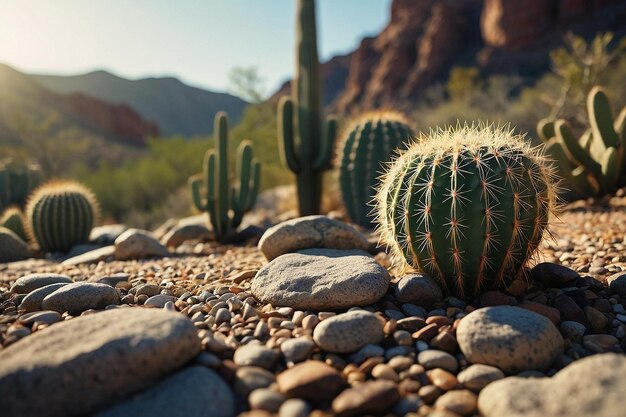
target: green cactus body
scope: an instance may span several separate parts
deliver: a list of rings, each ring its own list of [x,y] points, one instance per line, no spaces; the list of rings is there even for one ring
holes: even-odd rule
[[[32,164],[28,165],[24,165],[18,164],[9,159],[0,162],[0,211],[10,206],[15,205],[22,207],[26,201],[27,197],[34,188],[39,184],[41,177],[41,171],[37,166]]]
[[[300,216],[318,214],[320,210],[322,190],[322,173],[331,167],[332,153],[336,132],[336,120],[329,117],[324,125],[322,121],[321,86],[319,71],[314,0],[298,0],[297,5],[296,73],[292,85],[292,98],[284,97],[279,101],[278,118],[278,139],[281,157],[285,165],[296,174]]]
[[[225,113],[221,112],[216,115],[214,139],[216,143],[216,148],[207,152],[205,156],[203,173],[190,178],[190,183],[194,205],[198,210],[207,212],[217,240],[224,241],[232,238],[243,218],[244,213],[253,207],[258,193],[260,180],[260,163],[254,158],[251,143],[246,140],[239,145],[237,152],[236,173],[237,183],[231,186],[228,167],[228,132],[227,117]]]
[[[557,162],[559,175],[566,179],[567,185],[583,196],[598,196],[611,192],[620,187],[626,185],[626,147],[624,143],[626,136],[626,107],[614,121],[607,97],[601,88],[595,86],[590,92],[587,98],[587,106],[590,124],[590,128],[584,132],[580,138],[576,138],[564,120],[558,120],[554,122],[547,119],[540,120],[537,128],[539,136],[546,144],[547,153]]]
[[[22,240],[27,241],[28,239],[25,227],[24,226],[24,217],[22,211],[17,207],[10,207],[5,210],[0,218],[0,227],[4,227],[12,231],[22,239]]]
[[[353,122],[343,135],[343,144],[339,162],[339,181],[344,205],[351,219],[361,225],[368,228],[373,226],[375,218],[371,213],[371,204],[375,196],[375,188],[378,182],[378,177],[395,153],[413,137],[414,133],[407,120],[402,114],[390,112],[372,112],[361,116]]]
[[[28,232],[32,239],[37,242],[44,252],[66,252],[75,245],[88,242],[90,233],[99,215],[99,209],[95,197],[91,191],[81,184],[70,181],[59,181],[45,184],[33,192],[27,203],[26,212]]]
[[[491,126],[481,125],[440,130],[414,144],[396,160],[382,179],[377,196],[378,223],[383,242],[389,245],[398,259],[406,266],[426,272],[436,279],[446,293],[460,297],[474,296],[483,290],[505,287],[519,274],[525,262],[533,255],[547,228],[549,215],[555,205],[555,191],[551,169],[544,159],[519,136],[515,136],[509,131]]]

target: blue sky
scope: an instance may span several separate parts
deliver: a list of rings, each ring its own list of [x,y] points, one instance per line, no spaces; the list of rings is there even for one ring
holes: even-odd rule
[[[3,0],[0,15],[0,61],[26,72],[53,74],[76,74],[103,68],[128,78],[173,75],[190,84],[221,91],[228,89],[228,72],[235,66],[256,66],[261,76],[266,78],[268,93],[278,87],[293,71],[295,0],[33,0]],[[322,60],[354,49],[363,36],[377,33],[388,22],[391,0],[318,0],[318,44]]]

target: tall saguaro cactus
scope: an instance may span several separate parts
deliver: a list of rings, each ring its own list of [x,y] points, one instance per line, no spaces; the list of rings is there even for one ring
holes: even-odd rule
[[[321,87],[317,49],[315,10],[315,0],[297,0],[296,73],[292,85],[292,97],[283,97],[279,103],[278,115],[279,145],[283,162],[296,174],[297,180],[298,199],[300,215],[318,214],[320,210],[322,187],[322,172],[332,166],[332,151],[336,133],[336,121],[331,116],[324,125],[322,120]]]
[[[260,171],[260,163],[253,156],[253,151],[250,141],[245,141],[240,144],[237,151],[236,174],[238,179],[235,185],[231,186],[228,167],[228,134],[227,117],[224,112],[219,112],[216,116],[214,126],[214,139],[216,143],[216,148],[207,152],[205,156],[203,173],[190,178],[190,182],[194,204],[198,210],[207,212],[217,240],[222,241],[230,239],[242,221],[245,212],[251,209],[254,204],[259,189]]]

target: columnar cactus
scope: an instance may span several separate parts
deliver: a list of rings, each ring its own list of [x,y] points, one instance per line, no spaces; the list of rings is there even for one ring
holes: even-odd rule
[[[253,207],[259,189],[260,173],[260,163],[253,156],[253,151],[250,141],[245,141],[240,144],[237,151],[236,175],[238,179],[235,185],[231,186],[228,167],[228,134],[227,117],[225,113],[219,112],[215,117],[214,139],[216,143],[216,148],[207,152],[205,156],[203,173],[190,178],[190,183],[194,205],[199,211],[207,211],[216,239],[220,241],[224,241],[232,238],[243,218],[244,213]]]
[[[505,129],[480,124],[439,130],[421,138],[397,159],[382,177],[377,196],[377,218],[382,241],[390,246],[396,256],[405,266],[426,272],[436,279],[446,293],[459,297],[471,297],[483,290],[505,287],[519,274],[524,264],[535,252],[547,228],[549,215],[555,207],[556,201],[552,169],[536,149],[532,149],[523,138]]]
[[[296,51],[297,61],[295,77],[292,82],[292,98],[284,97],[279,102],[278,116],[279,144],[281,158],[288,168],[296,174],[300,216],[318,214],[320,210],[322,190],[322,172],[332,166],[332,151],[336,133],[336,122],[334,118],[329,118],[324,126],[322,122],[321,87],[317,49],[315,13],[315,0],[297,0],[297,28]]]
[[[26,208],[27,230],[32,239],[38,243],[41,249],[45,252],[67,251],[77,244],[88,242],[90,233],[99,216],[99,207],[93,192],[81,184],[73,181],[56,181],[47,183],[35,190],[28,200]]]
[[[18,207],[12,206],[5,210],[0,218],[0,227],[4,227],[12,231],[17,235],[23,240],[26,241],[28,240],[25,227],[24,226],[24,216],[22,212]]]
[[[375,195],[375,188],[378,182],[378,177],[395,153],[413,137],[414,133],[406,117],[400,113],[390,112],[371,112],[363,115],[353,121],[342,135],[343,146],[339,161],[339,179],[343,203],[351,219],[364,227],[372,227],[374,220],[370,205]]]
[[[0,210],[4,209],[12,205],[23,206],[29,193],[39,184],[41,176],[41,172],[38,166],[31,164],[26,165],[18,164],[10,159],[6,159],[0,162]]]
[[[590,92],[587,98],[587,104],[590,126],[578,140],[564,120],[552,121],[548,119],[541,120],[538,125],[538,135],[546,144],[546,151],[558,164],[559,173],[575,191],[584,196],[599,196],[614,191],[621,186],[626,185],[626,148],[624,144],[626,140],[626,107],[622,110],[617,119],[613,119],[609,103],[606,95],[600,87],[594,87]]]

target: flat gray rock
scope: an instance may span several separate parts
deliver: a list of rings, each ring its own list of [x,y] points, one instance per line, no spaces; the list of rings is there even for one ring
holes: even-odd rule
[[[32,291],[26,295],[26,296],[19,305],[19,309],[28,312],[38,311],[42,309],[42,303],[43,299],[55,291],[64,286],[70,284],[66,283],[57,283],[53,284],[50,284]]]
[[[96,263],[114,257],[115,248],[112,244],[108,246],[101,247],[89,251],[79,255],[71,257],[63,261],[62,264],[66,266],[71,266],[89,263]]]
[[[345,223],[320,215],[312,215],[285,221],[268,229],[260,240],[258,246],[268,260],[272,260],[283,254],[311,248],[344,249],[359,249],[367,251],[369,247],[369,243],[364,235]]]
[[[235,410],[234,395],[231,389],[221,378],[218,374],[211,370],[200,366],[192,366],[176,373],[151,388],[136,395],[132,398],[95,415],[95,417],[169,417],[174,416],[197,417],[235,417]]]
[[[469,362],[495,366],[508,374],[529,370],[547,370],[558,356],[562,354],[563,346],[563,340],[559,331],[549,319],[532,311],[512,306],[496,306],[477,309],[462,319],[457,330],[457,339],[460,348]]]
[[[115,240],[115,258],[118,260],[141,259],[153,257],[164,257],[170,255],[165,247],[147,231],[135,229],[128,229]]]
[[[317,325],[314,330],[313,337],[316,344],[322,349],[328,352],[337,353],[349,353],[354,352],[369,344],[375,344],[381,341],[384,336],[382,324],[374,314],[363,310],[358,310],[337,315],[324,320]]]
[[[186,225],[177,225],[163,236],[160,240],[165,247],[177,247],[186,241],[206,241],[210,240],[212,236],[210,231],[206,226],[195,224],[188,224]]]
[[[88,309],[102,309],[109,305],[119,304],[119,295],[116,289],[110,286],[105,284],[86,282],[75,282],[77,283],[68,284],[56,290],[44,298],[41,304],[42,309],[56,311],[62,313],[67,311],[71,314],[75,315],[79,314]]]
[[[20,294],[27,294],[39,288],[41,288],[51,284],[60,283],[71,283],[73,282],[69,276],[50,273],[33,273],[21,277],[17,279],[11,289],[14,292]]]
[[[366,252],[358,250],[309,249],[294,253],[280,256],[263,267],[256,275],[252,281],[251,291],[257,299],[275,306],[286,306],[304,310],[336,310],[368,305],[376,302],[386,294],[390,280],[387,270],[381,266]]]
[[[0,227],[0,263],[5,262],[13,262],[28,259],[31,255],[31,253],[26,242],[25,242],[16,234],[12,231],[4,227]]]
[[[0,391],[2,395],[2,414],[15,417],[28,416],[75,416],[89,414],[147,388],[194,358],[201,351],[201,345],[194,326],[190,320],[178,313],[142,308],[119,308],[80,317],[55,324],[18,341],[0,352]]]
[[[614,417],[624,415],[624,393],[626,393],[626,357],[622,354],[608,353],[586,357],[571,364],[557,373],[551,378],[530,378],[510,377],[491,383],[482,390],[478,399],[478,407],[480,415],[486,417],[550,417],[573,416]]]

